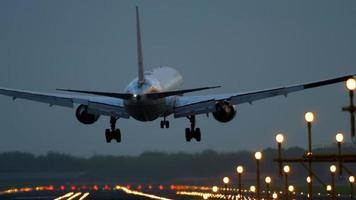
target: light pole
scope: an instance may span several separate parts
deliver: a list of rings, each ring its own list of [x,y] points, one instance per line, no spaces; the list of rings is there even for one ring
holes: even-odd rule
[[[242,196],[242,185],[241,181],[242,177],[242,174],[244,170],[243,166],[239,165],[236,170],[237,170],[238,176],[238,185],[239,199],[243,199]]]
[[[331,187],[332,191],[331,189],[332,195],[332,199],[336,200],[334,199],[336,199],[335,190],[336,190],[335,185],[335,177],[336,167],[335,165],[331,165],[330,168],[331,176],[331,180],[332,184]]]
[[[312,199],[312,193],[310,191],[310,187],[313,187],[311,186],[310,186],[312,182],[312,180],[310,176],[307,176],[306,181],[308,184],[309,191],[308,196],[307,194],[308,199]]]
[[[332,189],[333,189],[331,185],[327,185],[326,187],[326,191],[330,194],[332,195]],[[332,197],[333,199],[333,196]]]
[[[255,153],[256,165],[256,171],[257,169],[256,176],[256,190],[257,196],[256,194],[257,200],[260,200],[260,161],[262,158],[262,154],[261,152],[257,152]]]
[[[278,195],[275,191],[272,195],[273,200],[274,199],[277,199],[278,197]]]
[[[308,170],[308,175],[310,179],[310,183],[308,184],[308,188],[309,198],[307,199],[313,199],[313,193],[312,188],[313,190],[313,186],[312,179],[313,181],[312,164],[312,132],[311,134],[312,127],[312,123],[314,120],[314,114],[311,112],[306,112],[304,118],[305,116],[305,121],[307,122],[308,134],[308,151],[306,155],[307,155],[309,167]]]
[[[285,187],[284,191],[285,193],[284,197],[285,195],[285,200],[289,199],[288,198],[288,174],[290,171],[290,167],[289,165],[285,165],[283,168],[284,173],[285,177]]]
[[[351,199],[354,199],[354,192],[353,185],[354,187],[355,177],[354,176],[350,176],[349,178],[350,186],[350,195]]]
[[[265,177],[266,189],[266,199],[269,200],[270,198],[270,185],[272,180],[270,176],[266,176],[268,177]]]
[[[308,133],[308,150],[307,155],[312,154],[312,144],[311,131],[312,123],[314,120],[314,114],[311,112],[306,112],[304,118],[305,116],[306,123],[307,121]]]
[[[344,139],[344,137],[342,133],[337,133],[336,135],[336,139],[338,147],[338,160],[339,176],[342,176],[342,167],[341,152],[341,145]]]
[[[252,197],[255,195],[253,193],[256,193],[256,187],[253,185],[251,185],[250,188],[251,193],[252,193]]]
[[[351,78],[346,81],[346,86],[349,91],[349,96],[350,102],[349,106],[343,107],[342,110],[346,112],[346,111],[350,113],[350,117],[351,131],[351,136],[352,140],[355,144],[356,140],[355,133],[355,118],[354,114],[356,110],[356,107],[354,106],[353,99],[354,95],[354,91],[356,88],[356,80],[353,78]]]
[[[282,133],[278,133],[275,138],[276,141],[278,146],[278,157],[279,169],[279,173],[281,177],[282,175],[282,160],[281,162],[282,158],[282,144],[284,140],[284,137]]]
[[[288,187],[288,191],[291,195],[292,196],[293,196],[293,192],[295,191],[295,187],[293,185],[289,185]],[[290,198],[292,199],[294,198]]]
[[[224,199],[228,198],[227,197],[227,187],[230,181],[229,177],[225,177],[223,178],[224,188]]]

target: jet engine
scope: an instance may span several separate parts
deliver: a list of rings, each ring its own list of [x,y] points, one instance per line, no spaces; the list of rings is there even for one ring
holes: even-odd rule
[[[237,111],[235,106],[234,105],[230,105],[230,103],[225,101],[221,101],[216,104],[216,111],[212,113],[214,117],[217,121],[225,123],[231,121],[235,116]]]
[[[79,121],[84,124],[89,125],[87,124],[92,124],[97,121],[100,116],[101,115],[97,115],[88,113],[88,106],[84,105],[80,105],[77,109],[76,112],[76,116],[78,120]]]

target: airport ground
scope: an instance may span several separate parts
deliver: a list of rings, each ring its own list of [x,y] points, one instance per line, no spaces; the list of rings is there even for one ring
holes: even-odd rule
[[[221,187],[216,191],[212,190],[212,187],[204,186],[172,185],[134,185],[136,186],[127,185],[123,186],[119,185],[97,185],[83,185],[79,186],[71,185],[59,185],[55,186],[53,185],[29,187],[17,188],[12,188],[0,192],[0,200],[12,200],[16,199],[27,200],[33,199],[54,200],[89,200],[93,199],[108,200],[120,199],[121,200],[144,200],[148,199],[169,200],[177,199],[182,200],[214,199],[225,199],[238,200],[238,193],[236,189],[230,188],[225,192]],[[290,193],[288,199],[307,199],[306,195],[302,193]],[[243,200],[255,199],[255,195],[249,191],[243,191]],[[315,194],[314,200],[332,198],[324,194]],[[263,191],[261,195],[262,198],[267,199],[266,193]],[[337,196],[341,199],[350,199],[346,196]],[[284,199],[283,196],[277,196],[273,199]],[[272,199],[272,195],[270,195],[268,199]]]

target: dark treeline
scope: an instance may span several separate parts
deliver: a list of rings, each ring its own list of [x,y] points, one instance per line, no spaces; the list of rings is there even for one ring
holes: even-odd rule
[[[137,182],[144,183],[153,183],[160,182],[173,183],[206,184],[215,184],[219,183],[222,176],[228,176],[232,177],[236,176],[235,171],[236,166],[240,164],[246,168],[245,178],[247,182],[252,182],[255,177],[255,161],[253,157],[253,153],[245,151],[229,153],[218,153],[211,150],[207,150],[197,154],[179,153],[145,152],[138,156],[114,156],[96,155],[89,158],[83,158],[59,153],[51,152],[46,155],[36,156],[30,153],[16,152],[12,152],[0,153],[0,181],[7,179],[26,179],[26,174],[42,174],[41,178],[44,179],[47,175],[53,179],[53,174],[60,174],[59,177],[64,178],[64,174],[75,174],[74,179],[84,181],[107,181],[133,183]],[[263,152],[263,159],[261,165],[262,171],[262,175],[269,175],[273,177],[278,177],[278,165],[272,161],[277,155],[276,149],[267,148]],[[303,167],[299,164],[293,164],[292,169],[291,180],[298,182],[305,180],[306,173]],[[290,157],[301,157],[306,150],[296,147],[283,150],[283,155]],[[314,166],[319,176],[326,179],[329,177],[329,164],[318,164]],[[336,149],[330,148],[316,149],[315,152],[324,153],[335,153]],[[352,146],[343,149],[344,152],[356,153],[356,148]],[[356,168],[352,164],[348,164],[354,172]]]

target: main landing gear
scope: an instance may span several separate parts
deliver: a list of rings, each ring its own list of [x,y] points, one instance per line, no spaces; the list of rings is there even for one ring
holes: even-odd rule
[[[190,120],[191,126],[190,128],[186,128],[185,131],[185,135],[187,143],[188,142],[190,142],[192,138],[193,138],[197,139],[195,140],[199,142],[201,141],[201,135],[200,128],[195,128],[196,124],[196,120],[195,115],[191,115],[193,116],[186,117]]]
[[[169,122],[169,120],[168,122],[164,116],[164,121],[163,119],[160,123],[160,126],[163,130],[163,128],[167,128],[168,129],[170,125]]]
[[[121,134],[120,129],[116,129],[116,123],[118,119],[119,118],[114,117],[110,117],[110,121],[111,129],[106,129],[105,135],[106,139],[106,142],[109,143],[110,143],[112,139],[115,139],[118,143],[121,142]]]

